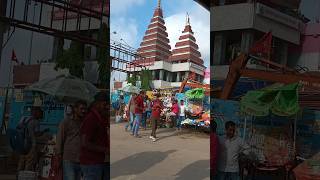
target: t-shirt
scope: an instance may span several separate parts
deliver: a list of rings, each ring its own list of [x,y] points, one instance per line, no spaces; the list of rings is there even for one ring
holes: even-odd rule
[[[179,111],[179,107],[177,103],[173,104],[173,105],[171,109],[171,111],[177,115],[178,115]]]
[[[129,101],[129,106],[130,112],[134,113],[135,111],[135,104],[134,99],[131,95],[131,97]]]
[[[221,136],[223,137],[219,137],[218,142],[219,140],[219,147],[218,166],[218,170],[222,172],[239,172],[239,162],[238,164],[239,153],[242,152],[248,155],[248,151],[250,147],[239,137],[234,137],[231,139],[226,138],[226,136]]]
[[[142,114],[143,112],[143,108],[144,110],[143,106],[144,107],[143,97],[140,95],[138,95],[135,99],[135,113],[138,114]]]
[[[81,135],[86,135],[87,141],[89,141],[92,143],[96,144],[97,146],[104,147],[106,148],[106,152],[99,152],[93,151],[88,148],[84,146],[81,146],[80,155],[80,163],[86,165],[101,164],[105,162],[105,156],[109,151],[109,144],[108,129],[107,129],[109,125],[108,121],[101,116],[95,109],[91,109],[91,110],[85,118],[81,127],[80,132]]]
[[[180,105],[179,109],[180,107],[180,116],[185,116],[185,105]]]
[[[152,112],[151,117],[158,118],[160,118],[161,111],[163,106],[161,101],[157,99],[153,101],[152,104]]]
[[[80,129],[82,122],[83,121],[66,118],[68,119],[66,119],[60,123],[59,130],[57,136],[57,141],[56,145],[58,154],[63,154],[63,160],[68,160],[72,162],[79,162],[79,157],[81,145],[80,147]]]

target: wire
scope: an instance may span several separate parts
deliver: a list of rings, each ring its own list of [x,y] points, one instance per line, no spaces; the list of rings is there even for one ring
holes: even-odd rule
[[[4,44],[1,48],[4,49],[8,43],[9,41],[12,37],[15,32],[15,26],[12,32],[7,38],[5,43]],[[8,33],[9,33],[9,32],[8,31]]]

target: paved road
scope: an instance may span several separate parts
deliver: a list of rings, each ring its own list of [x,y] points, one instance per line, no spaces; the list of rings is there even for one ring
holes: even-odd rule
[[[209,180],[209,158],[209,136],[203,133],[198,133],[182,131],[183,132],[177,134],[173,129],[162,128],[158,130],[158,141],[152,142],[149,138],[151,130],[140,131],[141,138],[132,137],[129,132],[125,132],[123,123],[118,124],[111,124],[111,179],[116,180]]]

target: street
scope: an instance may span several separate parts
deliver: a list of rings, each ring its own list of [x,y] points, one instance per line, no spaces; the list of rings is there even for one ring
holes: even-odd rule
[[[161,128],[157,130],[158,141],[154,142],[149,138],[152,129],[140,130],[140,134],[143,138],[136,138],[124,130],[125,123],[120,123],[118,124],[111,124],[111,155],[111,179],[116,180],[198,180],[210,180],[209,161],[210,157],[209,156],[210,148],[209,143],[209,135],[203,133],[184,130],[177,134],[172,128]]]

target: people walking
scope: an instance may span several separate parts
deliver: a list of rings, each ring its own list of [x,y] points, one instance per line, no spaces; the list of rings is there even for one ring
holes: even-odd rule
[[[108,94],[101,92],[95,96],[95,100],[92,105],[82,124],[80,132],[81,139],[80,162],[84,180],[98,180],[102,179],[105,169],[109,169],[108,163],[105,163],[107,158],[105,157],[109,156],[109,123],[107,118],[108,108],[106,100]],[[110,174],[106,174],[104,179],[109,179]]]
[[[131,97],[128,104],[129,110],[129,120],[126,126],[125,125],[125,129],[127,132],[129,125],[130,127],[130,131],[134,130],[133,129],[133,125],[135,116],[135,102],[136,94],[134,93],[132,93]]]
[[[163,104],[159,98],[160,96],[161,95],[157,93],[155,96],[156,96],[155,101],[154,99],[151,106],[152,108],[151,118],[152,130],[150,138],[153,140],[154,143],[157,139],[156,134],[157,127],[158,125],[158,123],[160,120],[160,115],[163,108]]]
[[[57,135],[57,140],[55,152],[59,159],[62,159],[63,169],[63,180],[80,180],[81,178],[80,155],[81,141],[80,132],[80,128],[87,111],[87,102],[79,100],[72,107],[72,116],[67,118],[60,123]]]
[[[173,123],[173,126],[176,126],[176,130],[178,130],[177,127],[177,122],[179,119],[178,120],[179,114],[179,108],[178,101],[175,99],[173,99],[172,102],[171,112],[172,112],[171,118]]]
[[[180,101],[179,112],[179,116],[177,122],[177,126],[176,126],[179,131],[181,130],[181,122],[185,120],[185,113],[186,109],[184,103],[184,101],[182,100]]]
[[[133,135],[136,137],[142,137],[138,135],[139,129],[139,128],[142,117],[144,106],[143,108],[144,103],[143,105],[143,99],[145,95],[145,91],[141,90],[139,95],[135,98],[135,118],[133,127],[132,134]]]
[[[19,158],[18,167],[18,171],[36,171],[39,160],[39,153],[41,146],[40,148],[39,142],[48,140],[49,139],[49,135],[47,134],[48,130],[49,129],[46,129],[42,131],[40,129],[40,122],[43,117],[43,112],[40,106],[40,104],[36,104],[36,101],[35,103],[31,110],[31,117],[22,119],[19,123],[17,129],[23,131],[23,139],[19,140],[16,139],[16,141],[23,142],[28,142],[23,144],[26,146],[19,148],[25,148],[25,153],[20,156]]]

